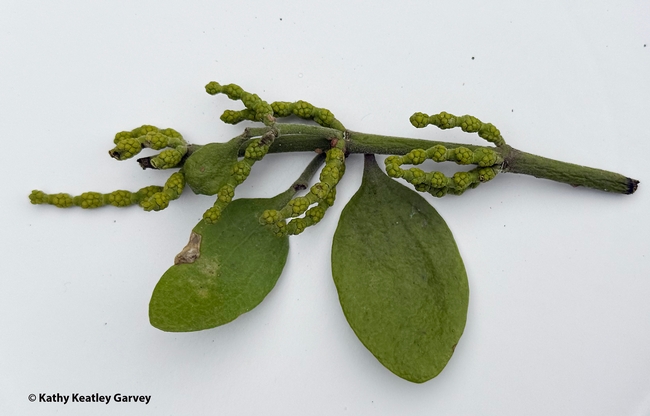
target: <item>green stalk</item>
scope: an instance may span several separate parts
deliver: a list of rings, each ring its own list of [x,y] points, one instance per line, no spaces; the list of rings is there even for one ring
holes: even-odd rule
[[[568,184],[575,187],[582,186],[614,193],[631,194],[636,191],[639,181],[617,173],[555,160],[520,151],[509,146],[504,146],[504,162],[502,172],[525,174]]]
[[[242,136],[251,138],[260,136],[272,129],[276,129],[278,135],[268,153],[303,152],[323,151],[331,148],[331,140],[346,140],[346,153],[404,155],[414,149],[425,149],[440,145],[450,148],[465,147],[473,151],[482,148],[489,148],[500,154],[504,161],[501,167],[501,172],[524,174],[576,186],[581,186],[614,193],[631,194],[636,191],[639,181],[620,174],[551,159],[520,151],[507,145],[498,147],[473,145],[371,134],[351,131],[341,131],[319,126],[287,123],[289,124],[277,124],[272,127],[248,128]],[[188,148],[188,155],[197,150],[200,146],[191,144]],[[242,156],[245,148],[244,144],[239,152]]]

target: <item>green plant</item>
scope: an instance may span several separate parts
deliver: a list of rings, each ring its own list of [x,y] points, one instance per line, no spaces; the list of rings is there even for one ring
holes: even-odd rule
[[[468,115],[415,113],[409,120],[418,129],[432,124],[442,129],[458,127],[466,132],[475,133],[493,145],[478,146],[367,134],[347,130],[330,111],[302,101],[269,103],[233,84],[223,85],[211,81],[205,88],[209,94],[223,94],[244,104],[244,110],[226,110],[220,119],[233,125],[247,119],[264,125],[250,128],[226,143],[188,144],[178,132],[146,125],[116,134],[110,155],[117,160],[131,159],[144,148],[162,150],[158,155],[137,159],[143,168],[162,169],[178,168],[162,186],[149,186],[134,192],[120,190],[109,193],[87,192],[77,196],[32,191],[31,203],[69,207],[96,208],[106,204],[121,207],[138,204],[146,211],[163,210],[189,186],[196,194],[217,195],[214,203],[191,233],[190,240],[155,287],[149,306],[150,323],[161,330],[178,332],[203,330],[225,324],[258,305],[274,286],[283,269],[289,248],[288,235],[298,234],[320,221],[334,202],[337,185],[344,174],[347,154],[365,153],[364,173],[361,187],[342,212],[332,245],[332,273],[346,318],[361,341],[390,371],[412,382],[424,382],[436,376],[445,367],[465,327],[469,293],[466,272],[451,231],[433,207],[417,193],[390,178],[402,178],[417,190],[441,197],[447,194],[459,195],[495,178],[500,172],[520,173],[615,193],[630,194],[636,190],[638,181],[618,174],[544,158],[517,150],[506,144],[497,127]],[[247,179],[254,164],[269,153],[312,151],[318,154],[288,190],[271,199],[234,199],[236,187]],[[475,166],[448,177],[439,171],[428,172],[404,165],[419,165],[428,160]],[[313,121],[317,124],[280,123],[279,119],[294,116]],[[384,163],[388,177],[377,165],[374,154],[389,154]],[[310,179],[322,167],[318,182],[309,187]],[[302,197],[295,194],[309,189]]]

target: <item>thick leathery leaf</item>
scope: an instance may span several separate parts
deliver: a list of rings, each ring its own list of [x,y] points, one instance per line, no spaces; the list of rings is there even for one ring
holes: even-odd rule
[[[275,285],[285,264],[289,247],[288,237],[276,237],[269,229],[259,224],[259,217],[265,209],[280,209],[290,198],[290,193],[286,192],[271,199],[236,199],[225,209],[220,220],[215,224],[207,224],[201,220],[194,229],[188,245],[177,257],[176,264],[168,269],[155,287],[149,306],[150,323],[161,330],[175,332],[196,331],[215,327],[229,322],[258,305]]]
[[[384,366],[397,375],[409,381],[422,383],[438,375],[448,362],[465,327],[469,293],[466,272],[453,236],[443,219],[429,203],[414,191],[389,178],[378,168],[373,155],[366,155],[362,185],[344,209],[334,236],[332,251],[332,272],[344,313],[356,335]]]
[[[215,195],[226,182],[232,173],[232,167],[237,160],[238,152],[241,141],[236,138],[225,143],[211,143],[203,146],[195,152],[190,155],[184,163],[184,168],[186,182],[195,194]]]

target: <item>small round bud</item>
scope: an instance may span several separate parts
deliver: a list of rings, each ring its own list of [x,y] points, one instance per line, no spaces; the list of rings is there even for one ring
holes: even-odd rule
[[[29,196],[30,202],[33,204],[44,204],[48,202],[48,195],[43,192],[44,191],[37,190],[33,190]]]
[[[429,117],[427,114],[419,112],[415,112],[409,119],[412,125],[417,128],[422,128],[426,127],[429,123]]]
[[[173,199],[178,198],[182,192],[185,185],[185,181],[184,174],[180,172],[174,172],[166,182],[164,186],[164,190],[168,192]]]
[[[60,208],[67,208],[73,205],[73,200],[71,195],[64,193],[59,193],[57,194],[49,195],[49,204],[54,205]]]
[[[299,117],[306,119],[310,119],[314,110],[314,106],[311,104],[301,100],[294,103],[293,113]]]
[[[106,199],[108,203],[116,207],[124,207],[128,206],[132,204],[132,193],[128,191],[122,190],[116,190],[107,195]]]
[[[330,185],[327,185],[329,184],[323,182],[319,182],[310,188],[310,192],[320,200],[324,200],[328,195],[331,189]]]
[[[159,211],[167,208],[169,204],[170,198],[166,193],[162,192],[157,192],[146,200],[142,201],[139,205],[146,211]]]
[[[405,163],[410,163],[415,165],[420,164],[422,164],[426,159],[427,161],[428,156],[426,151],[422,149],[415,149],[405,155],[402,159]]]
[[[168,146],[169,137],[164,134],[160,132],[153,132],[147,134],[144,139],[147,144],[147,147],[157,150],[163,149]]]
[[[472,163],[473,158],[473,154],[471,150],[467,148],[463,147],[459,147],[455,149],[454,150],[454,156],[458,164],[463,164],[463,165]]]
[[[260,144],[260,139],[254,141],[248,145],[245,151],[245,158],[257,161],[262,159],[268,152],[269,146]]]
[[[447,150],[445,146],[439,145],[437,145],[430,148],[427,151],[427,156],[436,162],[443,162],[447,160]]]
[[[480,148],[482,149],[477,149],[474,153],[473,157],[476,162],[479,166],[484,167],[491,166],[497,163],[498,158],[497,154],[494,150],[487,148]]]
[[[305,197],[298,197],[291,200],[288,204],[292,210],[292,216],[296,216],[300,215],[305,212],[308,208],[310,204],[309,199]]]
[[[323,108],[317,108],[314,113],[314,121],[320,125],[326,127],[330,127],[335,120],[334,116],[331,111]]]
[[[234,193],[235,189],[232,185],[228,184],[221,187],[218,192],[218,199],[223,202],[227,203],[231,202],[234,197]]]
[[[172,168],[178,165],[182,159],[182,154],[178,150],[174,149],[166,149],[156,156],[152,158],[150,162],[153,167],[157,169],[165,169]]]
[[[506,143],[501,136],[500,131],[493,125],[489,123],[484,123],[481,127],[478,132],[479,136],[489,142],[495,143],[498,147]]]
[[[206,212],[203,214],[203,218],[207,224],[213,224],[215,223],[220,219],[221,215],[221,211],[220,207],[214,206],[205,211]]]
[[[447,186],[449,181],[447,177],[441,172],[435,171],[437,172],[432,172],[431,181],[430,180],[431,187],[436,188],[442,188]]]
[[[453,181],[455,185],[455,190],[463,190],[467,188],[471,183],[472,182],[471,177],[471,175],[467,172],[456,172],[453,176]]]
[[[249,175],[251,170],[251,166],[243,160],[237,162],[234,164],[231,172],[232,176],[237,184],[242,184]]]
[[[292,114],[292,110],[293,104],[288,102],[282,102],[279,101],[271,103],[271,107],[273,111],[273,115],[276,117],[287,117],[291,115]]]
[[[239,100],[245,93],[243,89],[239,86],[235,84],[229,84],[222,87],[221,92],[222,93],[226,95],[232,100]]]
[[[222,88],[220,84],[216,82],[212,81],[205,86],[206,92],[211,95],[215,95],[221,92]]]
[[[309,217],[314,224],[318,223],[324,216],[325,214],[325,209],[319,205],[311,208],[306,212],[306,217]]]
[[[388,176],[395,178],[401,178],[403,175],[403,170],[401,169],[399,164],[392,164],[388,165],[387,163],[386,168],[386,172]]]
[[[307,225],[307,224],[304,218],[293,218],[287,225],[287,230],[288,234],[295,235],[297,235],[301,233],[306,229]]]
[[[142,146],[138,140],[133,138],[126,138],[119,141],[113,149],[109,152],[110,156],[118,160],[125,160],[130,158],[138,154],[141,150]]]
[[[329,149],[326,153],[326,162],[337,160],[341,162],[344,162],[345,158],[345,154],[344,154],[343,150],[342,150],[338,148],[334,147]]]
[[[486,182],[492,180],[497,174],[497,173],[496,169],[490,167],[486,167],[478,170],[478,178],[480,182]]]
[[[79,200],[74,201],[75,205],[79,206],[84,209],[97,208],[103,205],[103,196],[101,193],[93,192],[86,192],[77,197],[73,198]]]
[[[469,115],[464,115],[466,116],[459,117],[460,121],[460,126],[463,131],[468,132],[477,132],[480,128],[482,124],[477,118]]]
[[[115,136],[114,140],[112,141],[116,144],[121,141],[125,139],[129,139],[132,138],[131,132],[127,131],[121,131],[123,132],[118,132]]]
[[[327,206],[332,206],[334,203],[336,196],[336,188],[332,188],[328,194],[324,201]]]
[[[265,210],[262,214],[260,218],[260,222],[263,224],[273,224],[279,221],[280,221],[280,215],[278,211],[276,210]]]

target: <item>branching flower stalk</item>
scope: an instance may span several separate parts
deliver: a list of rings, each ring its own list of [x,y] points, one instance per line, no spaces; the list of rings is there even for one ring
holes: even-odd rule
[[[409,120],[416,129],[433,125],[441,129],[459,128],[488,141],[488,145],[470,145],[349,131],[330,111],[303,101],[270,103],[236,85],[211,82],[205,88],[210,95],[222,94],[244,105],[242,110],[225,110],[220,119],[232,125],[247,120],[262,124],[248,129],[226,143],[190,144],[176,130],[146,125],[116,134],[110,156],[120,161],[134,157],[147,147],[161,153],[137,159],[142,169],[177,169],[162,186],[156,184],[136,191],[88,192],[75,196],[64,193],[49,194],[35,189],[29,197],[32,203],[66,207],[97,208],[104,205],[123,207],[137,204],[147,211],[161,211],[182,194],[186,184],[196,194],[214,195],[216,200],[193,230],[189,242],[157,284],[149,306],[150,323],[163,331],[196,331],[223,325],[256,306],[273,288],[285,264],[289,247],[288,238],[320,222],[335,200],[337,186],[345,172],[347,155],[357,153],[365,154],[362,186],[342,211],[332,247],[332,273],[346,318],[361,341],[387,369],[410,381],[421,383],[437,375],[449,360],[465,326],[469,291],[465,268],[450,230],[434,208],[415,192],[390,178],[402,179],[419,191],[435,196],[460,195],[504,173],[516,173],[619,194],[633,194],[640,181],[613,172],[571,164],[523,152],[508,145],[496,126],[469,115],[456,116],[445,112],[429,115],[417,111]],[[235,199],[236,188],[248,178],[255,164],[271,153],[314,152],[318,154],[286,192],[269,199]],[[471,166],[448,176],[437,170],[426,172],[417,166],[428,160]],[[385,175],[376,163],[375,154],[385,155]],[[309,187],[309,180],[323,164],[318,182]],[[314,124],[280,122],[293,116]]]

